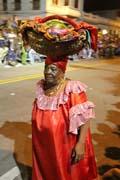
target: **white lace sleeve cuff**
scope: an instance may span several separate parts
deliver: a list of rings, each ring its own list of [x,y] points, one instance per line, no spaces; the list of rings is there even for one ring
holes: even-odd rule
[[[70,132],[74,134],[77,134],[77,131],[78,127],[79,127],[84,124],[89,120],[87,119],[93,118],[95,117],[94,108],[94,104],[92,102],[88,101],[85,102],[80,104],[78,104],[76,105],[71,108],[69,112],[69,118],[70,122],[69,131]]]

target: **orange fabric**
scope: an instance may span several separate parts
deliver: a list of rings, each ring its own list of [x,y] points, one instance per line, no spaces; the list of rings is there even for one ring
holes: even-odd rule
[[[82,94],[70,94],[68,102],[59,106],[58,110],[42,110],[38,109],[37,104],[37,100],[35,100],[33,108],[32,119],[32,131],[33,153],[33,167],[32,180],[89,180],[93,180],[93,179],[97,180],[97,175],[96,166],[95,162],[93,149],[91,140],[90,129],[88,132],[85,143],[85,155],[83,159],[78,163],[74,165],[71,165],[71,156],[72,150],[76,143],[77,137],[77,136],[68,132],[69,128],[69,113],[68,113],[70,108],[79,102],[83,102],[86,101],[86,97],[84,93],[80,93]]]

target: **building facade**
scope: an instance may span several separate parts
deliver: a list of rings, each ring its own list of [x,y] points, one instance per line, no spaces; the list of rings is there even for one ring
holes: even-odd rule
[[[84,0],[0,0],[0,18],[1,20],[9,18],[13,16],[14,15],[19,19],[33,19],[37,16],[43,17],[49,15],[55,14],[64,15],[75,19],[79,21],[85,21],[96,26],[98,28],[110,30],[115,31],[118,33],[120,33],[120,21],[118,20],[113,20],[99,16],[94,15],[90,13],[85,13],[83,9],[84,5]]]
[[[18,18],[34,18],[34,16],[40,16],[42,17],[47,15],[56,14],[64,15],[74,17],[80,17],[80,13],[83,9],[83,0],[0,0],[0,13],[1,17],[5,17],[9,16],[9,17],[13,15],[13,14],[18,16]]]

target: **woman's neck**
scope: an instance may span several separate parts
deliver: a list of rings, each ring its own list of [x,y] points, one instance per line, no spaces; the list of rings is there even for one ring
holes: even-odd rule
[[[64,79],[59,80],[61,81],[57,81],[59,82],[55,84],[49,83],[50,84],[45,83],[44,86],[44,88],[45,94],[51,96],[56,94],[60,92],[62,88],[65,81]]]
[[[59,79],[56,83],[54,81],[53,83],[47,82],[45,80],[44,86],[44,90],[51,89],[56,87],[60,85],[58,84],[61,84],[64,80],[64,78]]]

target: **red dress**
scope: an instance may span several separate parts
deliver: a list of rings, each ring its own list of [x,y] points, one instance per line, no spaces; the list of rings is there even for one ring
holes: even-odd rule
[[[32,180],[97,180],[97,175],[96,166],[92,144],[91,139],[90,130],[88,130],[85,143],[85,153],[84,158],[74,165],[71,165],[71,154],[72,150],[76,143],[77,139],[77,128],[86,122],[90,118],[94,117],[94,113],[93,110],[94,106],[92,102],[87,101],[85,93],[86,89],[85,85],[78,81],[68,81],[63,91],[59,95],[51,97],[44,94],[43,85],[43,81],[40,81],[37,86],[37,90],[36,97],[33,108],[32,117],[32,132],[33,154],[33,163]]]

